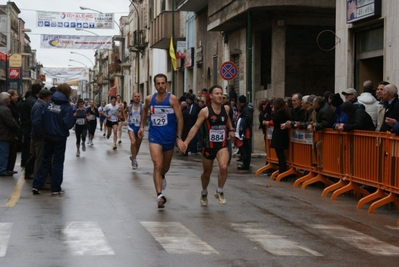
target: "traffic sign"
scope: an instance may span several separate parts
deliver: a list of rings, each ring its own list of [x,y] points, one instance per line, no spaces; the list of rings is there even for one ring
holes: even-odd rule
[[[233,80],[237,75],[238,70],[236,65],[232,62],[228,61],[226,62],[225,62],[220,66],[219,73],[221,75],[222,79],[229,81],[229,80]]]

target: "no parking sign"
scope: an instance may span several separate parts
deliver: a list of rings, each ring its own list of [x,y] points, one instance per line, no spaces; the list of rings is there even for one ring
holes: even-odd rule
[[[229,81],[229,80],[233,80],[237,75],[238,70],[236,65],[232,62],[228,61],[226,62],[225,62],[220,66],[219,73],[221,75],[222,79]]]

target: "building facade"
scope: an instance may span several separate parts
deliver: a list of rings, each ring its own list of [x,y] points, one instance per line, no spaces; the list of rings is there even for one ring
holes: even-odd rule
[[[398,70],[399,66],[398,58],[399,56],[399,50],[395,48],[398,43],[399,35],[398,23],[399,1],[389,1],[373,0],[369,1],[357,0],[350,0],[342,1],[336,0],[336,6],[337,10],[336,15],[336,36],[339,41],[335,47],[336,64],[335,69],[335,92],[341,92],[349,87],[357,89],[359,93],[363,91],[362,84],[365,80],[371,80],[377,88],[377,83],[384,80],[397,85],[399,78]]]
[[[322,95],[326,91],[334,91],[334,83],[335,55],[334,51],[335,39],[335,2],[326,0],[312,1],[305,1],[293,0],[289,1],[233,0],[205,1],[187,0],[177,0],[177,7],[179,11],[190,11],[195,13],[196,35],[194,49],[196,63],[193,68],[193,88],[208,88],[214,84],[220,84],[224,87],[229,84],[234,85],[237,95],[246,95],[248,100],[256,107],[261,99],[275,97],[289,97],[294,93]],[[219,73],[220,65],[227,61],[234,62],[238,69],[236,79],[229,81],[223,80]],[[254,131],[254,146],[261,149],[263,145],[262,131]],[[254,129],[258,129],[259,125],[255,111]]]

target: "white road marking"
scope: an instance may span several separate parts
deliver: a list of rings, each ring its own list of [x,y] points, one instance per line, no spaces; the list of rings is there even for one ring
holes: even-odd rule
[[[311,225],[312,228],[318,229],[330,236],[334,238],[342,240],[353,246],[370,254],[375,255],[383,255],[388,256],[399,255],[399,247],[381,241],[373,237],[366,235],[362,233],[342,226],[336,225]]]
[[[324,256],[318,252],[303,246],[299,245],[297,242],[289,240],[284,236],[276,235],[267,229],[264,224],[260,223],[231,223],[234,230],[243,234],[251,241],[258,244],[265,250],[274,255],[281,256]]]
[[[111,247],[108,243],[105,236],[98,223],[94,222],[72,222],[62,231],[66,238],[65,243],[67,244],[73,255],[115,255],[115,253]]]
[[[185,226],[178,222],[140,222],[154,238],[158,242],[159,242],[166,251],[171,254],[203,254],[207,255],[212,254],[220,254],[209,245],[203,241],[189,230]]]
[[[0,257],[5,257],[8,245],[8,244],[11,234],[13,223],[0,223]]]

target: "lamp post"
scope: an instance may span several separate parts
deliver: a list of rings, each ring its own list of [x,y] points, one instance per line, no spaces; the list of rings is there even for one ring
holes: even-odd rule
[[[88,32],[96,36],[100,36],[99,35],[91,31],[84,29],[79,28],[75,28],[75,30],[79,31],[83,31]]]
[[[124,57],[124,42],[125,38],[123,34],[123,30],[120,26],[117,21],[114,20],[113,22],[116,24],[119,30],[119,31],[122,35],[122,48],[121,46],[122,60]],[[124,81],[123,70],[121,70],[121,92],[122,98],[124,95]],[[100,14],[103,14],[103,12],[98,10],[87,7],[80,6],[80,9],[83,10],[88,10],[96,12]],[[109,66],[108,69],[108,83],[110,82],[109,79]],[[108,67],[108,63],[107,61],[107,65]],[[80,28],[79,30],[81,30]]]
[[[86,59],[90,61],[93,66],[94,66],[94,63],[91,61],[93,60],[91,60],[86,56],[80,53],[75,52],[71,51],[69,52],[72,54],[74,54],[79,55],[86,58]]]
[[[71,59],[68,60],[71,61],[79,63],[83,65],[87,68],[89,67],[85,64],[79,61]]]
[[[140,23],[139,12],[133,0],[129,0],[136,12],[137,18],[137,23],[136,21],[137,26],[136,37],[135,35],[136,41],[136,64],[137,75],[136,80],[137,83],[136,88],[137,92],[140,92],[139,88],[140,86],[140,61],[139,63],[140,51],[141,51],[139,47],[140,29]]]

